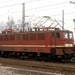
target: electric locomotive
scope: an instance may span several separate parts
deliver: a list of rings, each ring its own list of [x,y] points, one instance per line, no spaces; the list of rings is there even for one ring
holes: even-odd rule
[[[72,59],[73,56],[74,58],[74,45],[73,32],[68,30],[61,30],[57,28],[53,29],[48,28],[50,29],[48,29],[34,28],[34,30],[30,29],[27,30],[29,31],[23,32],[16,32],[12,30],[8,29],[3,31],[2,32],[0,35],[0,54],[1,56],[12,57],[12,56],[15,57],[22,58],[20,57],[25,58],[31,58],[42,59],[46,60],[55,59],[63,59],[68,60]]]

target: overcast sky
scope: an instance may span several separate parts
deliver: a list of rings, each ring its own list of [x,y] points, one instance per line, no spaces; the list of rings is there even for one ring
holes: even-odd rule
[[[25,16],[34,16],[32,15],[37,16],[49,16],[53,18],[54,20],[54,18],[58,20],[58,21],[62,21],[62,10],[64,10],[64,24],[65,22],[64,26],[65,24],[65,29],[74,31],[74,24],[73,20],[75,17],[75,5],[74,4],[70,4],[70,0],[0,0],[0,21],[6,22],[8,20],[8,16],[14,17],[13,18],[16,22],[18,19],[22,19],[22,4],[19,4],[24,2],[25,4],[25,11],[26,9],[25,14]],[[71,0],[71,1],[75,1],[75,0]],[[58,23],[63,24],[61,22]],[[27,21],[27,18],[26,19]]]

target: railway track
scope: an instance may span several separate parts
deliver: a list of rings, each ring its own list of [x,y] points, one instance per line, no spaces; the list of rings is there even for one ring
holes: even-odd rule
[[[2,65],[6,65],[11,66],[9,65],[13,66],[26,67],[30,68],[41,69],[54,70],[55,71],[56,70],[61,71],[65,71],[70,72],[68,71],[72,72],[75,72],[75,63],[60,63],[56,62],[58,63],[50,62],[45,62],[41,61],[43,62],[29,60],[24,60],[16,59],[4,58],[0,58],[0,63],[2,63]]]

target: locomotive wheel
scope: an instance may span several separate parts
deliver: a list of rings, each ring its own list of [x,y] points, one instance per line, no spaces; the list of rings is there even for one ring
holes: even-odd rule
[[[64,57],[65,60],[71,60],[72,56],[72,54],[65,54]]]
[[[56,54],[56,49],[54,48],[51,49],[51,53],[54,57]]]

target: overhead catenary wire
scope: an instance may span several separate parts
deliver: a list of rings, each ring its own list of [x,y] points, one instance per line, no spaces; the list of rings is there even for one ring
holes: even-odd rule
[[[59,5],[64,4],[69,2],[67,1],[65,2],[63,2],[54,4],[43,6],[30,9],[27,9],[27,11],[30,10],[38,9],[48,7]]]
[[[63,6],[51,8],[48,7],[48,9],[43,8],[42,10],[41,8],[37,9],[32,8],[30,9],[26,9],[26,11],[31,13],[34,12],[43,11],[41,12],[45,11],[49,11],[48,12],[52,10],[56,10],[56,8],[59,9],[63,8],[62,9],[65,7],[68,8],[72,6],[67,5],[65,6]]]
[[[45,6],[35,8],[29,9],[26,10],[26,12],[29,10],[40,9],[38,8],[43,8],[51,6],[58,6],[59,5],[68,3],[68,1],[67,1],[65,2],[64,2],[53,4]],[[11,7],[12,6],[21,5],[23,3],[18,3],[10,5],[0,7],[1,8]],[[12,14],[18,13],[23,11],[15,11],[15,12],[3,14],[0,15],[1,16],[9,14],[11,14],[14,13]],[[56,14],[54,15],[49,15],[52,16],[61,16],[63,14]],[[70,12],[72,13],[65,13],[65,15],[71,14],[75,13],[75,12]],[[10,0],[8,0],[8,1],[9,1]],[[63,7],[63,6],[62,5],[62,7]]]
[[[16,4],[14,4],[10,5],[1,7],[0,8],[5,8],[11,6],[15,6]],[[71,12],[69,13],[65,13],[66,15],[70,14],[74,14],[75,12]],[[63,14],[56,14],[54,15],[50,15],[53,16],[59,16]],[[14,11],[16,12],[9,13],[9,14],[21,12],[22,11]],[[1,14],[0,16],[5,15],[7,14]],[[19,3],[16,5],[19,5],[23,3]],[[27,12],[29,9],[28,10],[24,10]],[[32,9],[30,9],[30,10],[31,10]]]
[[[68,3],[68,1],[60,3],[59,3],[46,6],[39,7],[30,9],[25,10],[25,11],[37,9],[47,7],[51,6],[58,5],[66,3]],[[12,6],[21,5],[23,3],[18,3],[10,5],[0,7],[1,8],[11,7]]]
[[[12,13],[1,14],[0,16],[2,16],[10,14],[21,13],[23,11],[19,10],[21,11],[10,12]],[[71,12],[69,13],[65,13],[65,15],[67,15],[72,14],[72,16],[75,12]],[[52,16],[61,16],[63,14],[56,14],[54,15],[49,15]],[[70,20],[72,19],[67,19]]]
[[[3,3],[12,1],[14,0],[8,0],[4,1],[1,1],[0,3]]]
[[[53,4],[45,6],[38,7],[25,10],[27,11],[25,12],[30,11],[36,9],[36,10],[39,9],[43,8],[47,8],[55,6],[64,5],[62,4],[67,4],[69,2],[67,1],[65,2],[64,2]],[[22,3],[17,3],[15,4],[11,4],[13,5],[9,4],[11,5],[1,6],[0,8],[5,8],[13,6],[22,5]],[[11,14],[19,13],[23,11],[22,10],[20,11],[16,11],[11,13],[1,14],[0,16]],[[61,16],[63,14],[56,14],[54,15],[50,15],[53,16]],[[75,12],[70,12],[72,13],[65,13],[66,15],[75,13]],[[57,7],[53,8],[53,9],[57,9],[55,8]],[[61,6],[64,7],[66,6]],[[60,8],[60,7],[59,6],[59,8]]]
[[[38,7],[30,9],[27,9],[27,11],[29,10],[40,9],[38,8],[43,8],[51,6],[59,5],[64,4],[69,2],[67,0],[66,2],[58,3],[50,5]],[[23,3],[17,3],[15,4],[3,6],[0,7],[1,8],[11,7],[12,6],[21,5]],[[33,2],[28,2],[28,3],[32,3]],[[32,1],[34,2],[36,1]],[[11,1],[12,1],[13,0],[11,0]],[[39,0],[37,0],[37,1],[38,1]],[[6,1],[5,0],[5,2],[6,2]],[[1,3],[2,3],[2,2],[1,1]]]
[[[0,7],[0,8],[4,8],[14,6],[22,4],[23,3],[18,3],[16,4],[9,5],[3,6]]]
[[[22,5],[22,3],[15,3],[17,4],[12,4],[4,6],[1,6],[0,8],[5,8],[18,5]],[[35,0],[37,1],[34,0],[33,1],[27,2],[22,2],[25,3],[30,3],[38,1],[41,1],[39,0]],[[6,2],[13,1],[11,0],[7,0],[9,1],[4,1]],[[0,2],[0,3],[4,3],[2,2]]]
[[[74,24],[68,26],[64,29],[67,30],[69,27],[69,29],[74,28],[73,25]]]

